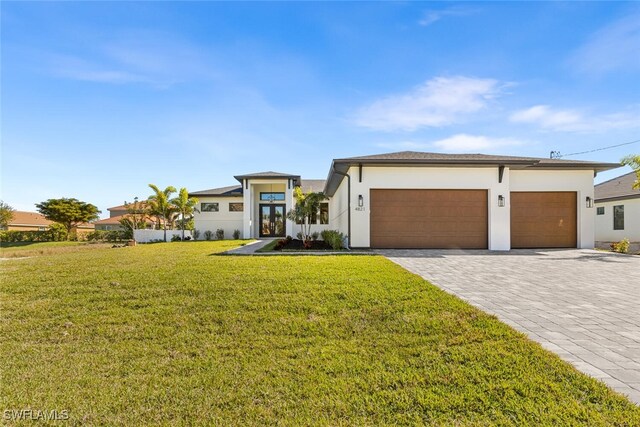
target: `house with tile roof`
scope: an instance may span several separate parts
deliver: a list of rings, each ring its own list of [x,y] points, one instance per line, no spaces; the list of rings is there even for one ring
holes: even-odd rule
[[[104,219],[94,222],[96,230],[109,231],[123,231],[124,229],[121,223],[122,220],[128,218],[130,215],[129,210],[133,205],[133,203],[129,203],[108,208],[109,214],[109,218]],[[148,229],[153,227],[163,222],[157,218],[149,215],[145,220]],[[145,209],[147,204],[143,201],[138,203],[139,209]]]
[[[314,218],[316,232],[327,228],[344,232],[349,248],[446,248],[508,250],[514,248],[592,248],[594,244],[594,176],[598,172],[620,167],[618,163],[604,163],[584,161],[475,154],[449,154],[406,151],[338,159],[333,160],[326,179],[303,179],[300,175],[270,171],[235,176],[236,185],[191,192],[199,201],[198,211],[194,216],[195,228],[201,232],[223,229],[226,237],[239,230],[243,238],[274,238],[297,234],[300,227],[285,217],[294,204],[294,189],[299,186],[304,191],[322,191],[328,198]]]
[[[637,178],[635,171],[601,183],[595,186],[595,204],[596,208],[595,225],[595,235],[596,245],[602,247],[608,247],[610,243],[619,241],[626,238],[636,247],[640,246],[640,189],[632,187]]]
[[[45,218],[45,216],[37,212],[21,211],[14,211],[12,219],[7,226],[7,230],[12,231],[46,231],[53,222]],[[83,233],[90,232],[95,229],[93,223],[83,223],[78,225],[72,229],[72,232]]]

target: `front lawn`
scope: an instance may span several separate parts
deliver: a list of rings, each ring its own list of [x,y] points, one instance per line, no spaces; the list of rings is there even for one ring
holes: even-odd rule
[[[93,249],[110,247],[114,244],[106,243],[83,242],[65,241],[57,242],[0,242],[0,258],[11,258],[28,257],[46,255],[51,255],[75,252]]]
[[[238,243],[223,241],[155,244],[113,249],[109,248],[1,262],[0,327],[1,409],[68,410],[71,420],[59,425],[266,425],[391,425],[432,423],[438,425],[640,425],[640,409],[599,382],[584,375],[507,326],[379,256],[223,257],[211,255],[229,249]]]

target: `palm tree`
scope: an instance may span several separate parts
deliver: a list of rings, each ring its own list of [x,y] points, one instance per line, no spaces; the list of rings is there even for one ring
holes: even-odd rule
[[[149,184],[149,187],[156,193],[148,197],[149,210],[150,214],[163,219],[164,240],[166,243],[167,239],[166,234],[167,226],[167,222],[171,222],[176,211],[175,206],[171,203],[170,196],[177,191],[175,187],[169,186],[162,191],[154,184]]]
[[[181,216],[181,221],[182,239],[184,242],[184,233],[186,222],[185,217],[192,215],[195,210],[198,203],[198,199],[194,197],[189,197],[188,190],[184,187],[180,189],[178,196],[171,200],[171,202],[175,207],[177,211]]]

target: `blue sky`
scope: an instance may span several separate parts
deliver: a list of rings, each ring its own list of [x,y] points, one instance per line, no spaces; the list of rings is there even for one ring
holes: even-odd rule
[[[270,170],[300,174],[307,178],[325,178],[332,158],[407,150],[449,152],[472,152],[547,157],[552,149],[569,154],[640,139],[640,4],[618,2],[550,3],[363,3],[1,2],[2,199],[18,209],[34,210],[33,204],[52,197],[74,197],[96,204],[106,216],[106,208],[149,195],[148,182],[197,190],[234,184],[233,174]],[[626,154],[640,152],[640,143],[570,158],[614,162]],[[598,181],[629,171],[620,169],[598,175]]]

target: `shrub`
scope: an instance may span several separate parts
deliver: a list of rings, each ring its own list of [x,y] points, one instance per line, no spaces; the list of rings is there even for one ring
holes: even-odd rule
[[[611,245],[611,249],[616,252],[623,253],[628,253],[630,244],[629,239],[626,238],[616,243],[612,243]]]
[[[343,243],[345,238],[344,234],[336,230],[325,230],[321,232],[322,241],[323,240],[328,244],[335,250],[339,250],[345,248]]]
[[[119,242],[127,239],[127,232],[122,230],[114,230],[110,231],[102,230],[96,230],[85,235],[85,236],[88,241],[99,242]]]
[[[213,236],[213,232],[209,230],[206,230],[204,233],[205,240],[210,241],[208,240],[212,240]]]
[[[241,233],[240,230],[237,229],[233,231],[233,239],[235,240],[239,240],[240,238]]]
[[[179,237],[181,236],[176,234],[171,237],[171,242],[175,242],[182,241],[181,237]]]
[[[52,224],[48,230],[42,231],[24,231],[20,230],[0,231],[0,241],[5,242],[37,242],[60,241],[67,240],[67,233],[63,226],[56,224]]]
[[[198,240],[200,236],[200,231],[196,229],[195,228],[192,232],[193,238],[194,240]]]
[[[186,235],[184,239],[184,241],[188,241],[192,240],[192,237],[188,235]]]
[[[224,230],[222,229],[217,229],[215,234],[216,238],[216,240],[223,240],[224,238]]]
[[[320,233],[317,231],[316,231],[311,234],[311,237],[313,241],[317,241],[319,237]]]
[[[299,240],[304,240],[304,236],[302,232],[298,232],[296,235],[296,238]]]
[[[285,247],[288,242],[287,239],[279,239],[274,247],[274,250],[281,250]]]

